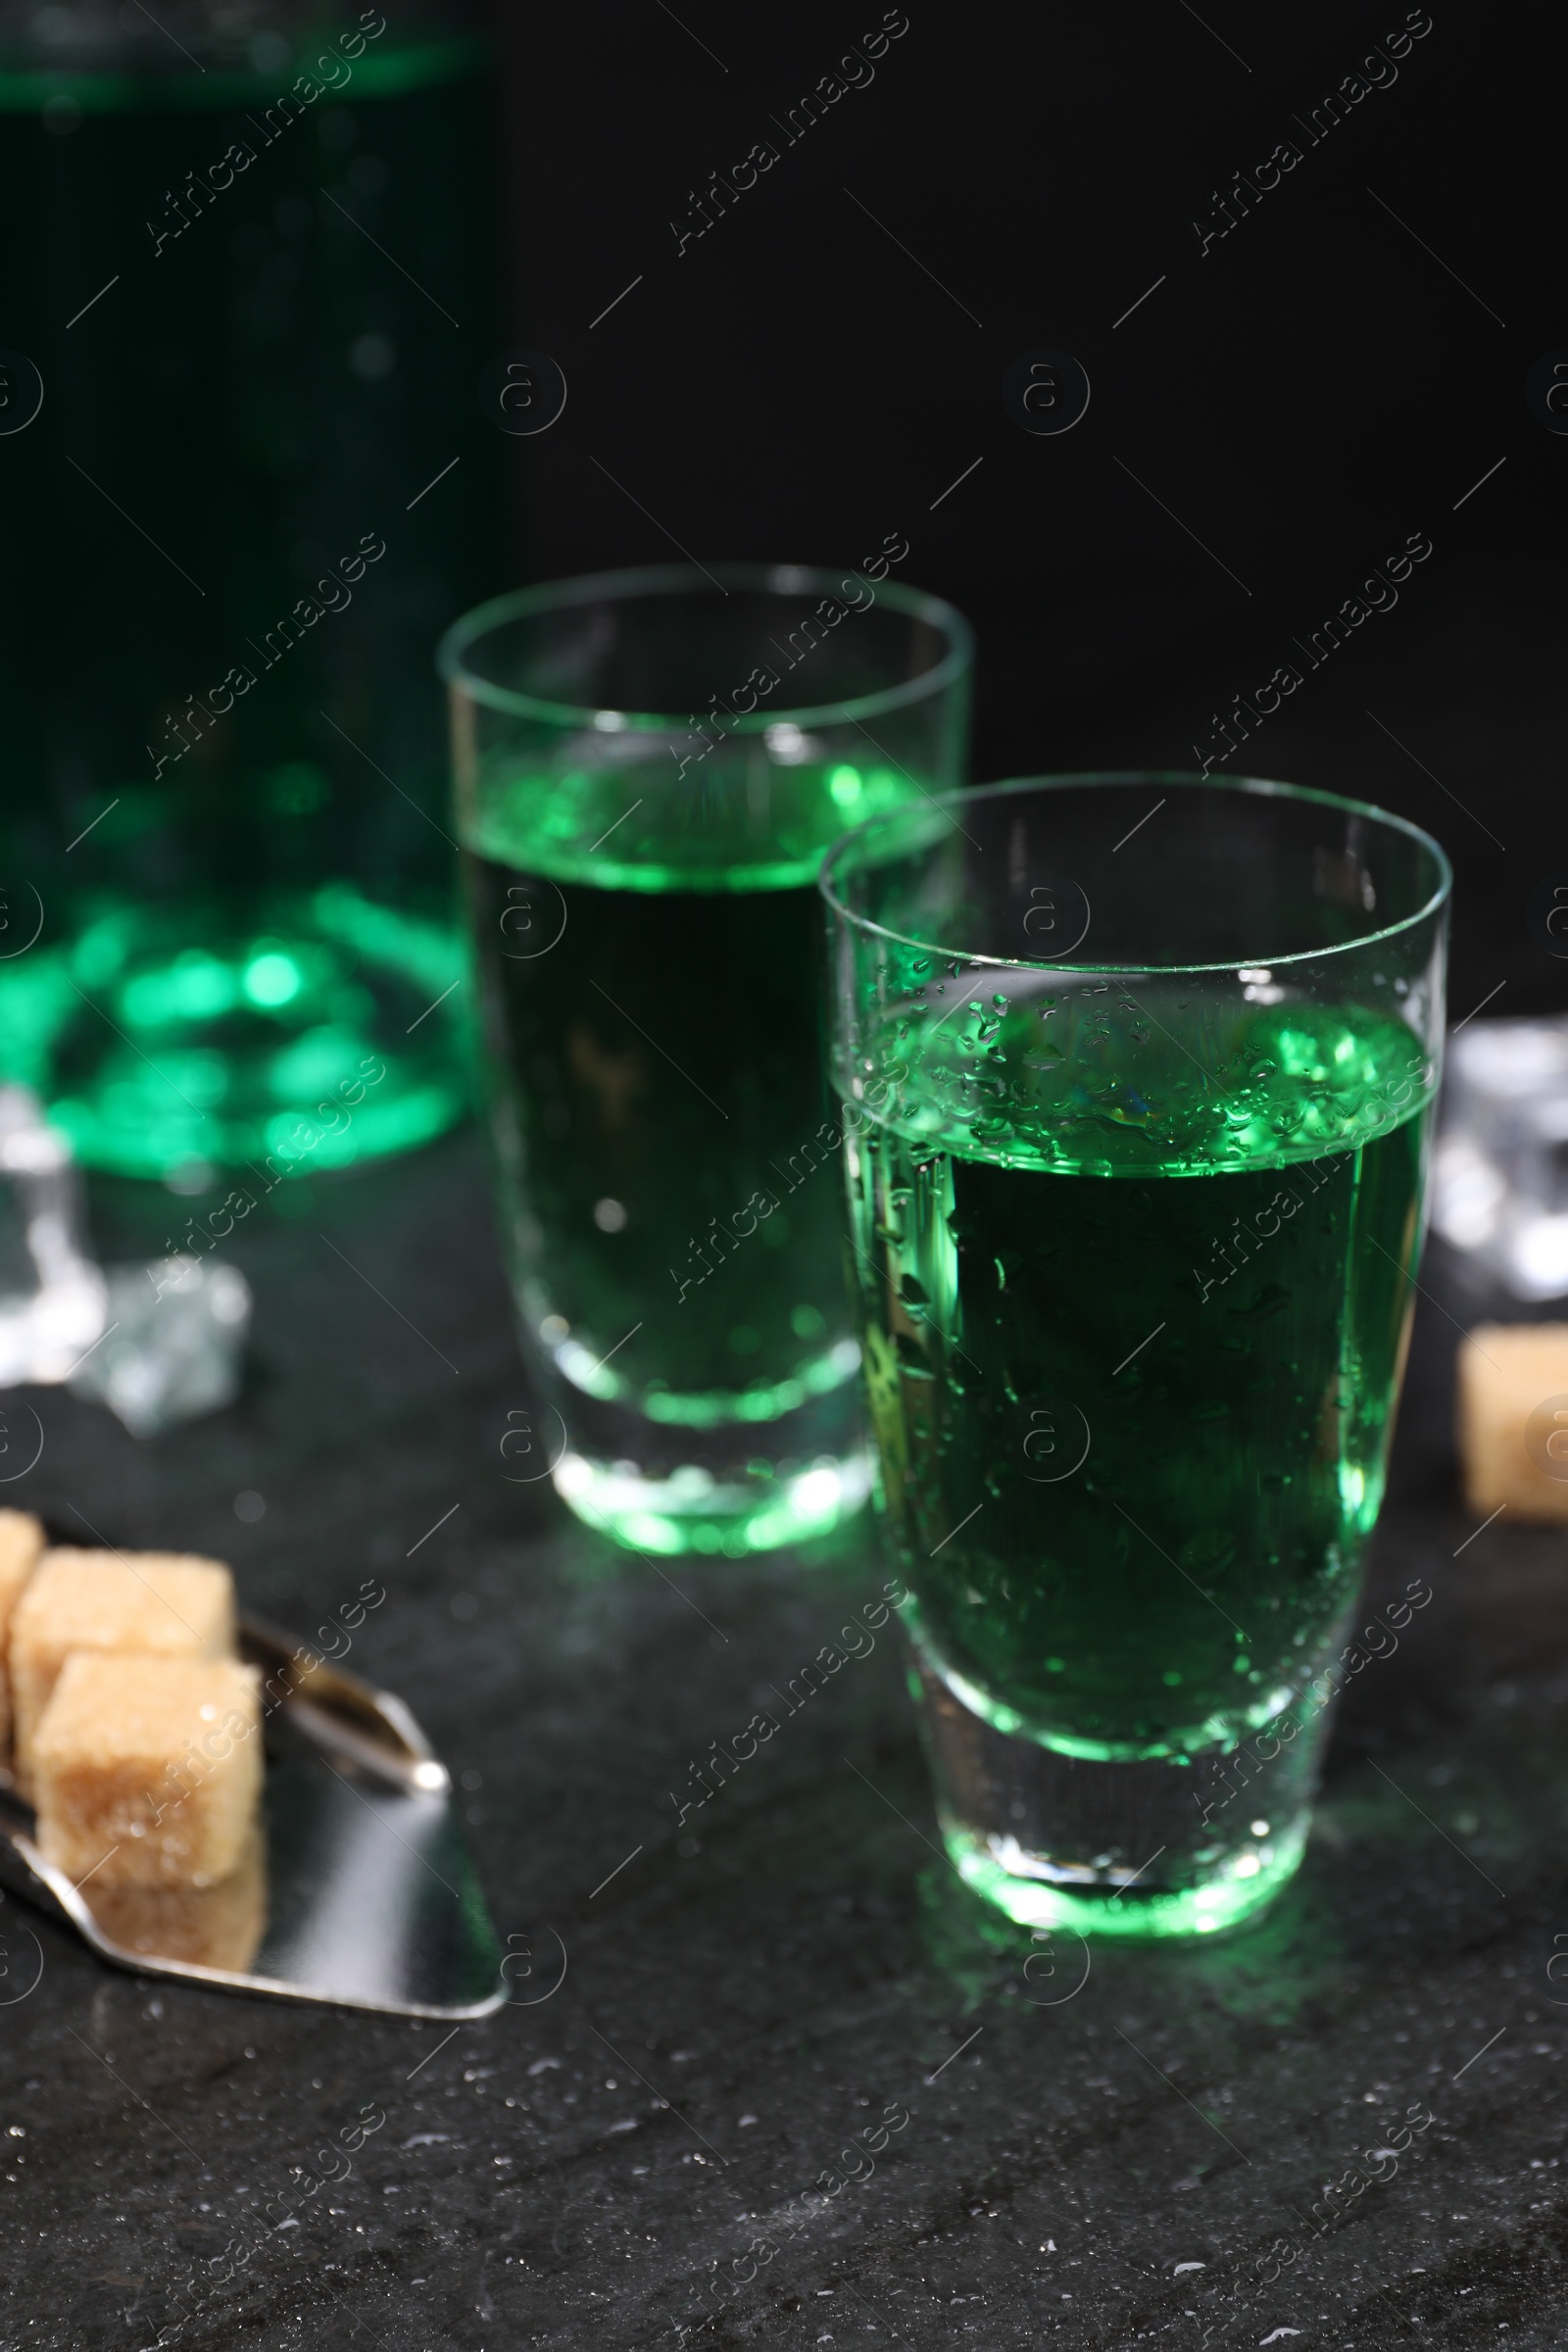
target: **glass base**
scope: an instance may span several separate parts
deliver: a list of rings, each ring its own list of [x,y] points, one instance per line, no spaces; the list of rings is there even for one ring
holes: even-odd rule
[[[376,904],[339,881],[304,893],[223,895],[121,907],[102,915],[65,947],[42,947],[0,966],[0,1066],[40,1094],[82,1163],[122,1175],[172,1179],[177,1190],[202,1191],[221,1172],[254,1168],[265,1180],[380,1157],[431,1140],[461,1116],[467,1099],[461,1029],[462,948],[453,928]]]
[[[631,1549],[656,1556],[700,1553],[739,1558],[825,1536],[862,1509],[875,1486],[875,1460],[865,1436],[858,1384],[840,1375],[834,1388],[768,1414],[689,1423],[674,1419],[667,1393],[656,1393],[647,1412],[629,1398],[593,1396],[563,1375],[568,1352],[559,1347],[544,1360],[524,1318],[518,1332],[545,1409],[540,1428],[555,1488],[578,1518]],[[802,1384],[795,1380],[785,1390],[798,1399]]]
[[[922,1732],[934,1779],[938,1815],[950,1859],[968,1886],[1016,1923],[1109,1938],[1152,1940],[1214,1934],[1257,1913],[1280,1891],[1301,1862],[1329,1711],[1325,1708],[1266,1764],[1258,1763],[1254,1739],[1244,1752],[1219,1746],[1178,1759],[1104,1762],[1063,1755],[1033,1740],[1001,1734],[966,1707],[916,1650],[915,1659]]]
[[[664,1555],[694,1552],[742,1557],[826,1535],[862,1508],[871,1491],[874,1473],[871,1452],[863,1448],[843,1456],[819,1455],[799,1466],[751,1459],[742,1475],[721,1480],[701,1465],[681,1465],[662,1478],[641,1474],[631,1462],[605,1463],[568,1449],[552,1475],[558,1492],[581,1520],[632,1549]]]

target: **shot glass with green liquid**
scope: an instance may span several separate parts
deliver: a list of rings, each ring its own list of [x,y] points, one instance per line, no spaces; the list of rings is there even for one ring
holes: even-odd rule
[[[1381,1497],[1409,1327],[1443,1025],[1448,865],[1438,845],[1396,817],[1328,796],[1253,780],[1118,774],[1021,781],[878,816],[839,844],[824,866],[834,1035],[859,1318],[888,1528],[909,1594],[905,1613],[942,1830],[957,1872],[1017,1922],[1152,1938],[1220,1930],[1264,1904],[1299,1864],[1336,1679]]]
[[[971,636],[957,612],[887,576],[908,548],[895,537],[854,571],[779,566],[657,567],[531,588],[479,609],[449,631],[439,659],[451,695],[455,784],[506,1250],[538,1410],[512,1447],[517,1476],[545,1469],[579,1517],[646,1553],[755,1552],[829,1529],[864,1502],[873,1477],[858,1388],[859,1354],[844,1284],[840,1128],[826,1082],[819,989],[818,864],[847,823],[932,797],[963,780]]]

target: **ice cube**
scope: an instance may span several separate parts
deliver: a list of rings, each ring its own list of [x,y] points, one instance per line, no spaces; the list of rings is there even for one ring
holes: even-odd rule
[[[180,1254],[149,1264],[107,1268],[108,1327],[102,1340],[71,1378],[72,1391],[109,1405],[135,1437],[143,1439],[231,1403],[239,1393],[251,1308],[251,1290],[238,1269],[220,1260]]]
[[[1551,1019],[1494,1019],[1459,1031],[1450,1042],[1442,1132],[1434,1159],[1434,1225],[1447,1242],[1473,1254],[1520,1299],[1540,1300],[1568,1295],[1568,1016]]]
[[[87,1253],[82,1228],[79,1181],[67,1141],[46,1122],[37,1097],[22,1085],[0,1085],[0,1388],[27,1382],[63,1381],[105,1328],[106,1291],[103,1275]]]

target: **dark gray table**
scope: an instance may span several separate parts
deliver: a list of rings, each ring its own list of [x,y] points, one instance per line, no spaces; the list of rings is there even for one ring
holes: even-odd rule
[[[113,1973],[14,1898],[0,1907],[1,2347],[355,2346],[671,2346],[714,2308],[705,2282],[755,2267],[697,2339],[723,2345],[1022,2345],[1558,2346],[1568,2341],[1563,2050],[1568,2044],[1568,1904],[1562,1835],[1568,1716],[1568,1535],[1493,1528],[1466,1546],[1447,1432],[1456,1290],[1431,1258],[1375,1586],[1430,1578],[1438,1598],[1350,1689],[1306,1866],[1267,1921],[1211,1948],[1096,1952],[1087,1984],[1074,1948],[981,1920],[939,1854],[892,1633],[843,1673],[701,1811],[677,1821],[691,1767],[808,1659],[876,1582],[867,1534],[808,1557],[655,1569],[587,1537],[499,1450],[509,1411],[524,1405],[474,1143],[463,1138],[388,1171],[293,1188],[229,1245],[259,1294],[252,1374],[240,1406],[182,1434],[138,1446],[100,1411],[37,1391],[43,1457],[0,1496],[42,1511],[59,1532],[228,1555],[251,1606],[306,1630],[374,1571],[389,1591],[347,1661],[406,1694],[456,1770],[499,1927],[514,1938],[515,2002],[483,2026],[446,2029],[206,1994]],[[154,1252],[176,1222],[169,1196],[101,1186],[94,1214],[108,1255]],[[343,2177],[310,2191],[366,2110],[385,2114]],[[1431,2117],[1396,2158],[1374,2157],[1413,2110]],[[176,2281],[212,2261],[193,2310]],[[260,2218],[293,2193],[293,2227]]]

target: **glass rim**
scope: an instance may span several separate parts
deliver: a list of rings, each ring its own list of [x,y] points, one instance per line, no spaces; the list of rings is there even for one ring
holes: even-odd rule
[[[1366,818],[1407,837],[1428,853],[1436,864],[1437,884],[1430,898],[1412,913],[1347,942],[1276,956],[1261,953],[1244,968],[1233,959],[1164,963],[1094,962],[1070,956],[1055,959],[1002,956],[949,946],[898,932],[850,906],[839,894],[837,868],[854,845],[882,826],[910,818],[912,804],[882,812],[844,833],[826,852],[818,875],[818,889],[831,913],[861,932],[936,956],[987,968],[1083,973],[1165,974],[1226,972],[1317,963],[1398,938],[1432,919],[1446,906],[1452,889],[1452,865],[1439,841],[1413,822],[1378,806],[1311,787],[1258,777],[1134,769],[1083,771],[1009,779],[984,786],[925,796],[932,808],[948,813],[982,801],[1087,786],[1156,786],[1205,789],[1316,804]]]
[[[775,707],[750,713],[713,714],[726,734],[760,734],[783,720],[799,726],[881,715],[943,693],[973,663],[973,631],[961,612],[938,596],[895,581],[871,581],[855,567],[750,563],[718,564],[711,572],[695,564],[639,566],[566,577],[509,592],[473,608],[448,626],[438,642],[434,664],[445,683],[472,701],[513,716],[536,718],[555,727],[592,726],[601,715],[615,715],[625,731],[688,733],[692,714],[622,710],[608,704],[571,706],[478,677],[467,665],[466,656],[482,637],[514,620],[618,598],[632,599],[701,592],[706,588],[754,590],[772,595],[829,594],[847,578],[865,579],[874,597],[905,615],[926,620],[948,637],[947,651],[919,677],[862,695],[821,703]]]

